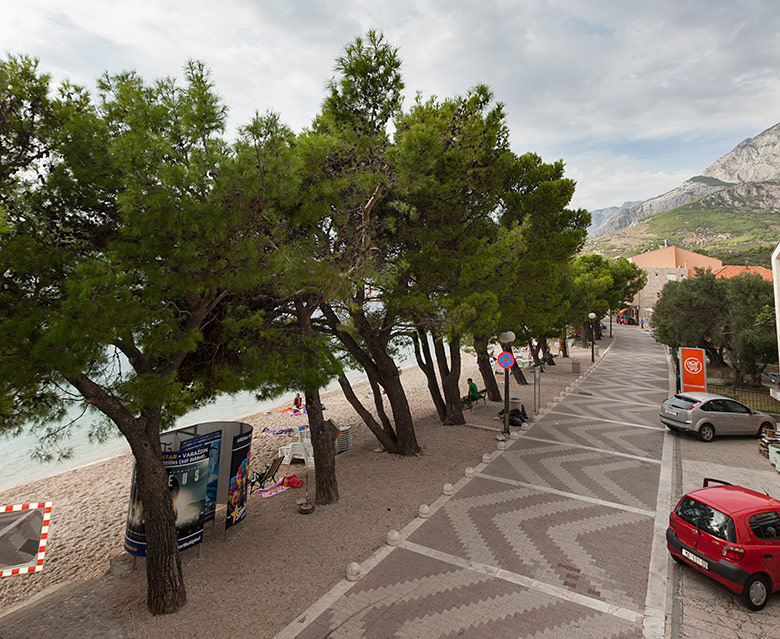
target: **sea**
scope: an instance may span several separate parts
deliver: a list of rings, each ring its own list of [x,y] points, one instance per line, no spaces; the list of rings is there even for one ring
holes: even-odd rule
[[[129,451],[129,445],[120,433],[102,443],[91,442],[88,437],[92,417],[84,416],[72,425],[69,438],[63,442],[64,446],[72,449],[72,456],[63,461],[41,462],[30,458],[38,439],[37,435],[29,431],[11,439],[0,434],[0,492],[104,460]],[[177,420],[176,427],[180,427],[214,421],[232,421],[253,414],[291,405],[294,392],[287,399],[283,396],[268,400],[258,401],[251,392],[220,396],[214,403],[188,413]],[[395,361],[399,368],[415,364],[411,347],[402,350]],[[352,384],[367,379],[363,370],[350,370],[346,373]],[[320,392],[326,392],[340,387],[336,379]]]

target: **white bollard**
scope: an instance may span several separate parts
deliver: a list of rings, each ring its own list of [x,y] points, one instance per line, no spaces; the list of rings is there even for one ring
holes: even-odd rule
[[[484,453],[482,457],[482,461],[485,463],[487,463],[491,461],[491,457],[490,453]]]
[[[471,467],[467,467],[465,470],[465,476],[469,478],[473,477],[474,473],[474,469]]]
[[[359,580],[361,571],[359,564],[355,562],[351,562],[353,563],[348,564],[346,574],[346,579],[350,581],[355,581]]]
[[[428,505],[424,504],[422,504],[418,509],[418,516],[421,518],[426,519],[430,517],[430,509]]]
[[[447,483],[443,486],[442,492],[443,494],[448,496],[453,494],[454,493],[454,489],[452,485],[453,484]]]
[[[400,542],[400,535],[398,531],[394,530],[390,530],[387,534],[386,541],[387,545],[392,546],[397,546]]]

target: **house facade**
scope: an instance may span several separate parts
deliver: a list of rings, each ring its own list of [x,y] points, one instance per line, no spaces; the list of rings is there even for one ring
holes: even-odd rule
[[[711,269],[713,272],[724,267],[721,260],[696,253],[673,246],[669,246],[653,251],[644,252],[629,258],[630,262],[643,269],[647,274],[647,284],[635,297],[631,305],[631,313],[638,321],[641,317],[649,321],[655,304],[660,296],[663,286],[669,281],[678,281],[695,276],[695,268]]]

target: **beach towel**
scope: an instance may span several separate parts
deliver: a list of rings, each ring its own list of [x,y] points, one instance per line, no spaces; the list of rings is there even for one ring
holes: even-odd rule
[[[254,494],[258,495],[263,498],[269,498],[274,496],[291,488],[298,488],[302,486],[304,482],[297,478],[297,477],[294,473],[293,475],[284,477],[268,488],[254,490]]]
[[[275,435],[280,434],[290,434],[293,432],[293,428],[291,426],[290,428],[278,429],[274,429],[264,428],[262,432]]]

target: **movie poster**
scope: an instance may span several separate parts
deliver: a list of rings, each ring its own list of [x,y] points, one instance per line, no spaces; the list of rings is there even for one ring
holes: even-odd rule
[[[183,550],[202,541],[205,503],[209,472],[209,460],[210,444],[177,451],[166,451],[161,454],[168,473],[168,485],[175,515],[179,551]],[[125,548],[129,553],[140,556],[146,556],[146,541],[143,510],[137,487],[135,468],[133,479],[126,531]]]
[[[246,505],[248,490],[248,463],[252,434],[252,430],[246,433],[237,435],[233,438],[233,443],[231,459],[231,472],[228,495],[226,529],[240,522],[246,516]]]
[[[215,513],[217,500],[219,465],[222,431],[218,430],[185,440],[181,445],[182,450],[189,449],[197,446],[210,444],[208,474],[204,514],[204,523],[211,521],[215,518]]]

